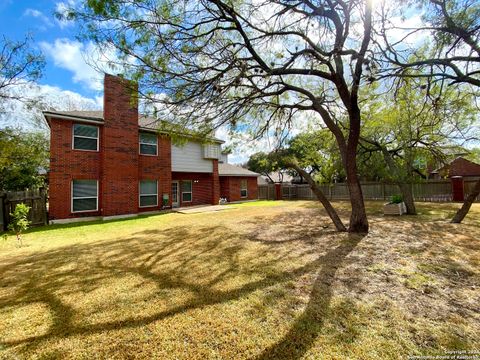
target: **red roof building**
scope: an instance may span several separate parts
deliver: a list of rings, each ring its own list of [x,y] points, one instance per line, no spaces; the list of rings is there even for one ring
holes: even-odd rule
[[[458,157],[451,162],[451,163],[446,165],[435,171],[439,177],[444,178],[459,177],[457,176],[464,177],[480,177],[480,164],[475,163],[466,159],[462,157]]]

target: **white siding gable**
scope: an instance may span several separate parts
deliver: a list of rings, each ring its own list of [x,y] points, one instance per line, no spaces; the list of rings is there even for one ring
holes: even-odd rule
[[[203,147],[200,143],[190,142],[186,142],[188,143],[177,146],[172,144],[172,152],[171,150],[172,158],[172,171],[181,172],[202,172],[213,173],[213,164],[212,160],[204,159],[204,152]]]

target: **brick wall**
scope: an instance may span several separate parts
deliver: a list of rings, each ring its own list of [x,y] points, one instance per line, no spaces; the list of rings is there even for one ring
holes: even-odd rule
[[[100,162],[101,156],[100,152],[75,150],[72,149],[72,134],[74,122],[61,119],[51,119],[50,124],[51,129],[50,148],[49,194],[49,219],[58,219],[99,215],[100,212],[76,213],[72,215],[71,208],[71,194],[72,180],[79,179],[99,180],[101,176],[101,169]],[[99,210],[101,202],[101,193],[99,190]],[[104,131],[100,125],[100,134]]]
[[[226,198],[228,201],[230,198],[230,181],[231,177],[227,176],[224,176],[220,177],[220,197],[222,198]]]
[[[172,179],[171,168],[171,139],[166,136],[158,135],[158,147],[157,156],[139,155],[138,176],[139,180],[158,180],[158,206],[156,207],[138,208],[138,212],[158,210],[162,208],[163,202],[163,194],[169,194],[169,201],[168,206],[171,206],[171,183]]]
[[[212,183],[212,197],[211,204],[216,205],[219,203],[220,195],[220,181],[218,169],[218,160],[213,160],[213,164]]]
[[[181,203],[181,206],[208,204],[218,204],[220,193],[220,180],[218,174],[218,161],[213,162],[213,173],[171,173],[171,137],[158,135],[158,156],[139,155],[139,141],[138,110],[135,101],[136,87],[130,82],[115,76],[105,75],[104,110],[104,125],[99,125],[99,151],[72,150],[72,133],[74,121],[50,118],[51,136],[51,158],[49,178],[50,188],[49,213],[50,219],[61,219],[86,216],[109,216],[135,213],[162,209],[162,194],[169,194],[169,205],[171,205],[171,180],[192,180],[192,202]],[[98,212],[71,213],[71,188],[73,179],[90,179],[99,181]],[[139,180],[158,180],[158,207],[139,208]]]
[[[245,200],[256,200],[258,197],[258,192],[257,177],[245,177],[225,176],[221,176],[220,179],[220,195],[223,199],[224,196],[230,202]],[[240,195],[241,183],[242,178],[247,180],[247,197],[243,199]]]
[[[135,85],[131,82],[118,77],[106,74],[104,81],[104,129],[102,139],[102,163],[103,171],[101,184],[103,216],[107,216],[136,213],[138,209],[138,176],[139,156],[138,143],[139,139],[138,128],[138,107],[136,103],[137,90]]]
[[[176,180],[180,181],[179,188],[180,189],[179,194],[180,206],[189,206],[207,204],[212,204],[214,194],[213,187],[214,180],[213,179],[213,175],[208,173],[195,173],[173,172],[172,175],[172,180]],[[192,202],[182,202],[181,185],[181,180],[192,180]],[[218,204],[218,201],[213,204]]]

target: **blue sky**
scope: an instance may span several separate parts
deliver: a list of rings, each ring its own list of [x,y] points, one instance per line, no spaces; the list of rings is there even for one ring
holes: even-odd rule
[[[83,44],[77,41],[75,37],[79,31],[73,22],[59,22],[54,15],[55,11],[74,1],[72,0],[0,0],[0,33],[10,39],[15,40],[23,39],[27,33],[31,35],[35,41],[31,45],[42,51],[46,58],[46,66],[43,78],[39,81],[39,85],[48,85],[75,92],[85,97],[92,98],[101,96],[102,92],[97,86],[89,84],[88,78],[97,75],[85,63],[81,53],[88,49],[88,44]]]
[[[64,110],[101,109],[103,100],[103,75],[88,65],[86,59],[98,59],[98,51],[96,46],[89,42],[81,42],[76,39],[79,30],[74,22],[60,21],[54,17],[54,12],[80,3],[80,0],[0,0],[0,35],[4,36],[11,40],[21,40],[28,34],[33,37],[32,46],[44,54],[46,61],[44,76],[38,81],[40,95],[48,99],[51,109]],[[247,159],[249,153],[260,150],[267,150],[270,146],[267,139],[251,143],[245,138],[244,144],[245,149],[238,147],[232,156],[234,162],[242,162]],[[11,112],[18,118],[24,121],[29,114],[27,109]],[[216,135],[228,141],[230,137],[223,128]],[[407,21],[414,24],[420,18],[418,14]],[[108,57],[114,59],[114,53],[107,53]],[[246,144],[250,144],[247,150]]]
[[[55,11],[62,8],[79,2],[79,0],[0,0],[0,35],[4,36],[11,40],[22,40],[29,33],[33,38],[32,46],[41,51],[45,55],[46,65],[43,77],[38,81],[40,95],[48,99],[51,106],[58,110],[68,110],[92,108],[102,109],[103,95],[103,75],[89,66],[85,60],[86,57],[95,58],[98,53],[95,46],[91,43],[77,41],[78,29],[74,22],[60,22],[54,15]],[[266,150],[267,144],[265,140],[254,146],[248,141],[249,148],[239,145],[231,156],[230,161],[234,163],[246,161],[250,153],[263,149]],[[25,119],[31,115],[31,110],[19,107],[11,114],[16,114],[12,123],[23,121],[29,126]],[[217,136],[228,141],[229,136],[224,128],[217,132]]]
[[[46,64],[43,77],[38,81],[39,89],[39,95],[48,99],[49,105],[58,110],[77,110],[96,108],[101,110],[103,101],[103,75],[89,66],[85,60],[86,57],[95,58],[98,53],[95,46],[91,43],[78,41],[76,37],[79,30],[74,22],[62,22],[55,18],[54,14],[56,10],[78,3],[80,0],[0,0],[0,34],[10,40],[22,40],[29,33],[33,38],[32,47],[42,52],[45,56]],[[34,112],[19,105],[10,115],[10,125],[21,125],[31,130],[32,123],[27,120]],[[245,162],[253,149],[246,150],[240,147],[230,157],[231,162]],[[216,135],[226,140],[229,138],[224,128]],[[35,114],[38,118],[42,114]]]

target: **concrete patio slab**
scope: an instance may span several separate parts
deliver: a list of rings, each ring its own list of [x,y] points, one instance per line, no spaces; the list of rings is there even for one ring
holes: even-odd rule
[[[185,207],[173,209],[174,212],[176,212],[184,214],[201,213],[208,212],[220,211],[224,210],[235,209],[235,207],[222,205],[208,205],[206,206],[202,205],[198,205],[200,206]]]

